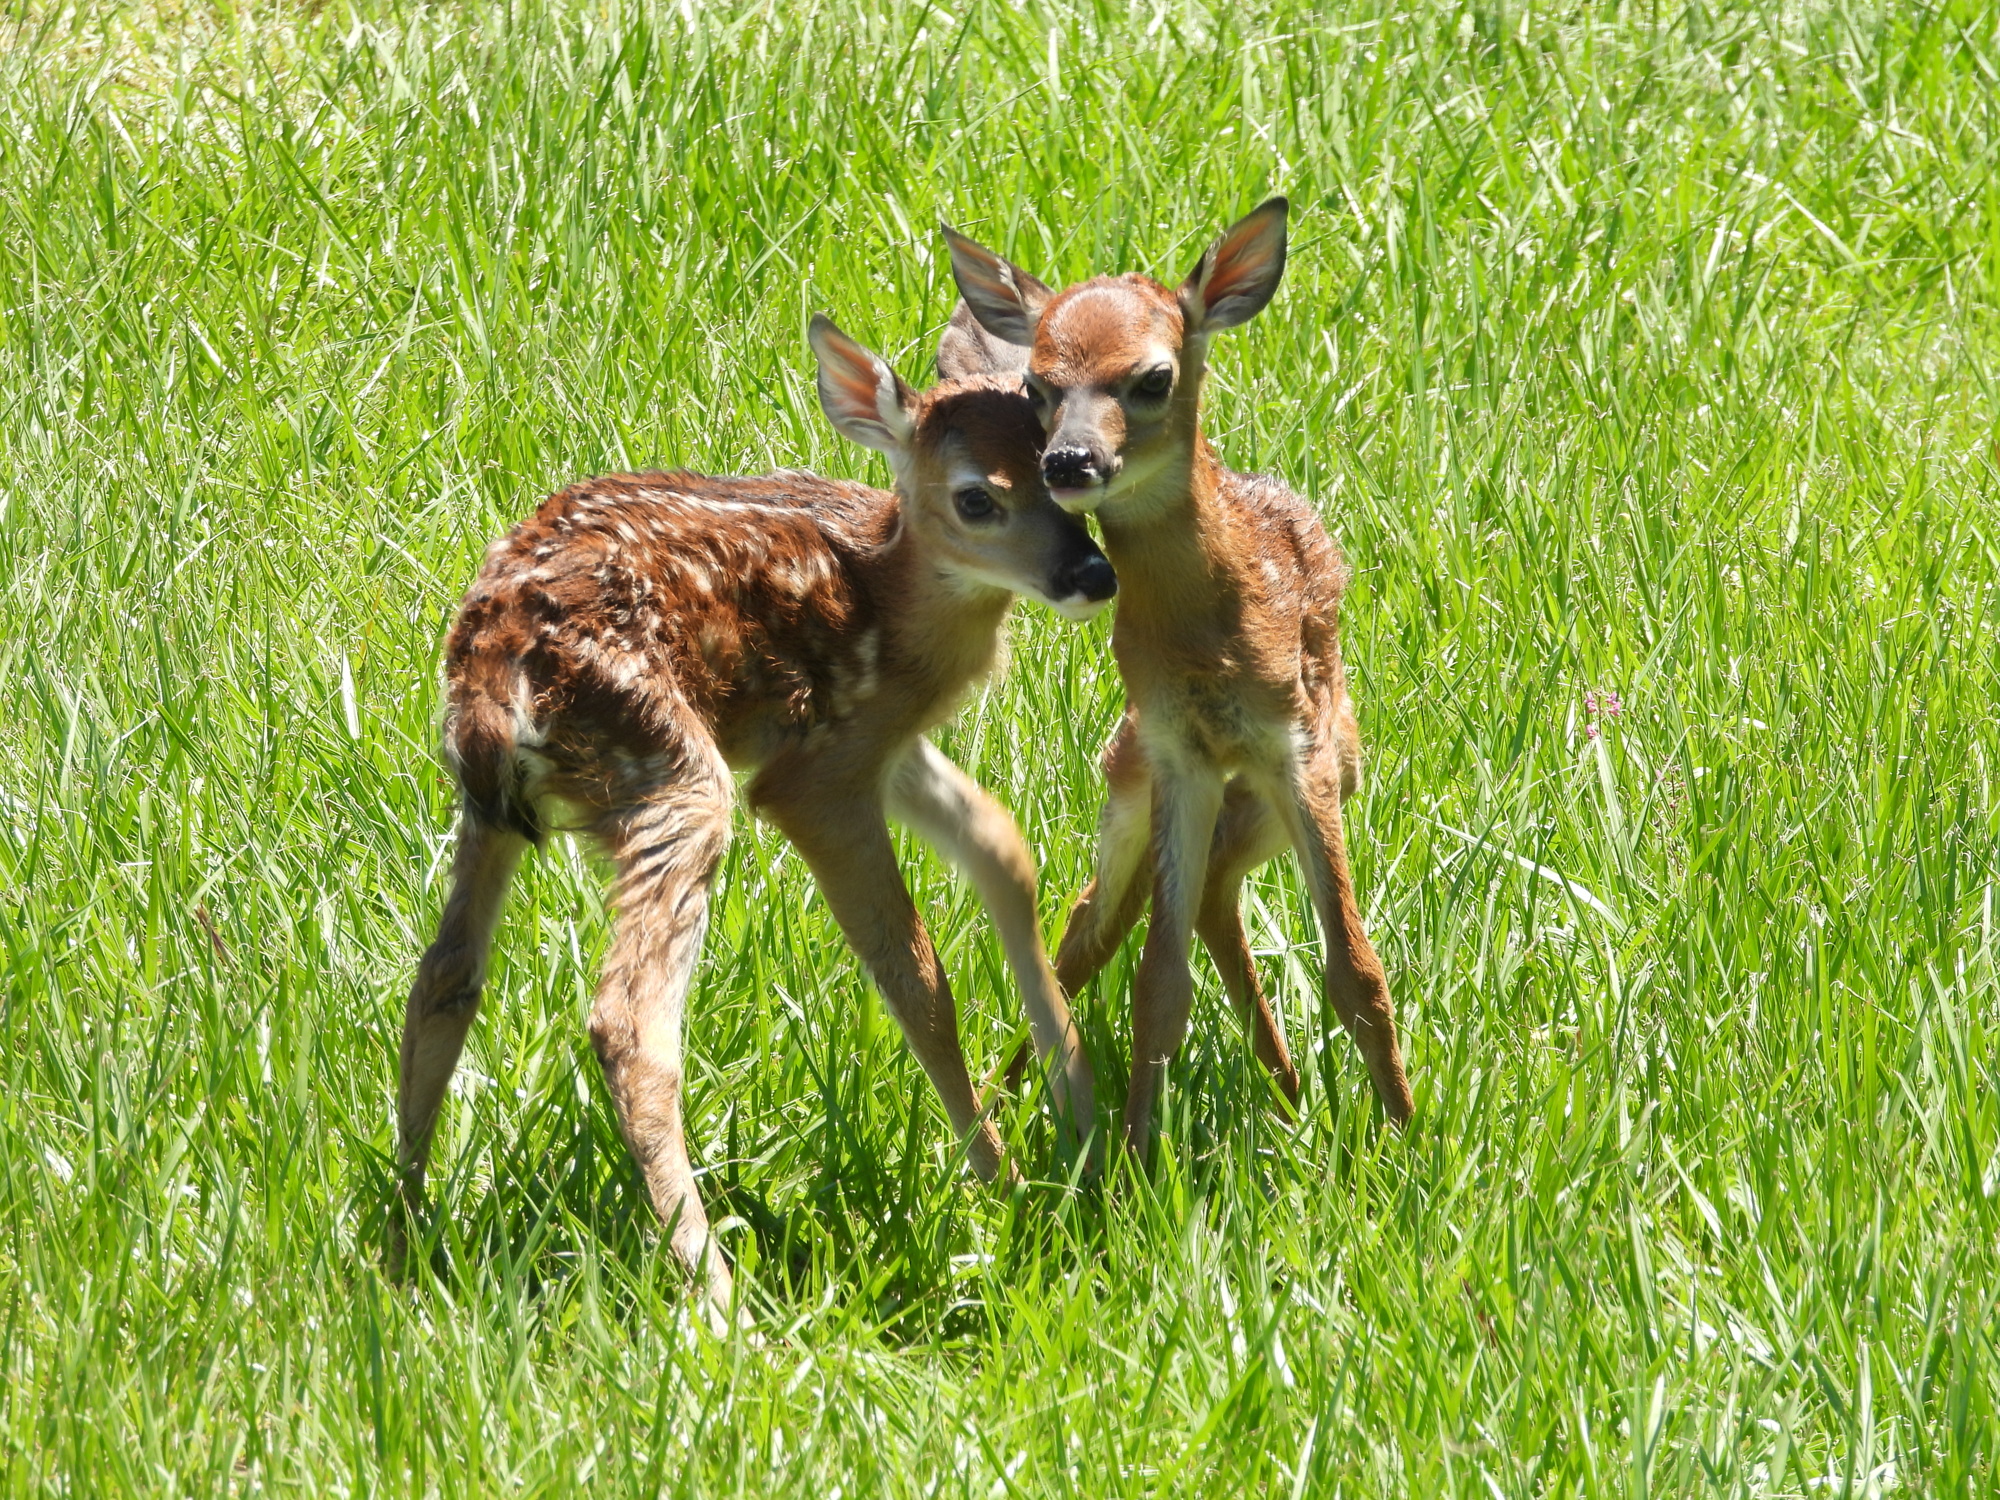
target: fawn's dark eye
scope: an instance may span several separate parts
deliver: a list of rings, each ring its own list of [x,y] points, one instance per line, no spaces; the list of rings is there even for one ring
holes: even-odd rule
[[[1158,398],[1165,395],[1171,387],[1173,379],[1172,369],[1167,366],[1161,366],[1149,371],[1137,381],[1134,387],[1137,393],[1149,398]]]
[[[960,516],[969,521],[990,518],[996,511],[996,503],[987,489],[974,485],[961,488],[955,491],[953,497],[955,506]]]

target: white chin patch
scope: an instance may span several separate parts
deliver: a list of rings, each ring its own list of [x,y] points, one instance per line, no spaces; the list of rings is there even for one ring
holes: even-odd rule
[[[1095,485],[1083,488],[1050,489],[1051,496],[1062,509],[1072,514],[1084,514],[1094,512],[1104,500],[1106,491],[1104,485]]]
[[[1104,610],[1110,599],[1091,600],[1078,593],[1060,601],[1046,601],[1054,611],[1066,619],[1076,622],[1087,622]]]

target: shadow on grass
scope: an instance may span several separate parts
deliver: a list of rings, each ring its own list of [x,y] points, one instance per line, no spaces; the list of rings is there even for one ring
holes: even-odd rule
[[[893,1346],[956,1341],[985,1327],[984,1277],[968,1273],[982,1238],[992,1238],[990,1189],[935,1168],[929,1131],[910,1131],[899,1153],[836,1124],[825,1132],[724,1157],[726,1168],[703,1179],[703,1202],[746,1296],[767,1333],[801,1318],[829,1313]],[[434,1172],[425,1205],[410,1221],[401,1279],[433,1282],[455,1297],[478,1280],[496,1281],[530,1302],[559,1297],[591,1266],[636,1293],[611,1297],[621,1317],[647,1317],[655,1304],[635,1290],[657,1280],[667,1251],[645,1184],[604,1099],[582,1107],[565,1090],[536,1101],[504,1140],[493,1137]],[[389,1155],[371,1146],[361,1153],[366,1179],[357,1203],[362,1244],[389,1270],[392,1229],[403,1219]],[[1041,1257],[1051,1249],[1015,1229],[1076,1194],[1060,1183],[1026,1182],[1013,1187],[1000,1239]]]
[[[1119,1208],[1145,1198],[1150,1232],[1173,1232],[1166,1221],[1201,1211],[1223,1174],[1248,1173],[1260,1195],[1273,1193],[1289,1150],[1269,1151],[1270,1133],[1314,1129],[1247,1117],[1272,1113],[1267,1080],[1232,1036],[1189,1050],[1176,1064],[1162,1123],[1167,1132],[1140,1192],[1115,1144],[1104,1149],[1105,1170],[1093,1176],[1060,1150],[1038,1087],[997,1101],[996,1115],[1024,1177],[1006,1189],[980,1186],[960,1168],[941,1171],[931,1109],[912,1104],[898,1142],[835,1110],[806,1132],[783,1128],[743,1149],[733,1115],[721,1166],[702,1180],[703,1201],[744,1294],[766,1331],[827,1315],[890,1346],[951,1343],[976,1337],[990,1325],[994,1287],[1068,1276],[1100,1259]],[[634,1289],[657,1281],[666,1253],[657,1216],[607,1100],[550,1089],[501,1138],[489,1113],[474,1128],[486,1145],[445,1164],[412,1228],[404,1279],[430,1278],[454,1294],[475,1278],[496,1278],[530,1301],[559,1295],[591,1266]],[[360,1226],[367,1244],[384,1253],[395,1213],[394,1178],[387,1157],[371,1148]],[[622,1316],[647,1316],[652,1301],[616,1296]],[[1318,1140],[1345,1159],[1347,1130]],[[1120,1083],[1116,1065],[1101,1070],[1106,1084]]]

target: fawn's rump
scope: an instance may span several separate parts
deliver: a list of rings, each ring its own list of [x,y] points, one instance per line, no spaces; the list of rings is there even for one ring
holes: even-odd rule
[[[713,822],[718,809],[725,822],[733,791],[729,771],[710,726],[660,677],[612,680],[602,674],[566,672],[555,682],[528,661],[473,660],[452,673],[443,747],[470,816],[539,844],[550,830],[549,804],[561,804],[581,815],[579,831],[591,833],[616,857],[636,826]]]

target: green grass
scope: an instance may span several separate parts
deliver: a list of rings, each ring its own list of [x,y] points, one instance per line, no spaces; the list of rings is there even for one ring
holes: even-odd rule
[[[1270,0],[914,5],[77,6],[4,0],[0,33],[0,1408],[7,1493],[1533,1496],[1987,1495],[2000,1480],[2000,983],[1996,975],[2000,18],[1984,3],[1314,8]],[[1319,1038],[1316,936],[1289,864],[1253,886],[1252,935],[1311,1084],[1303,1123],[1278,1123],[1210,976],[1170,1092],[1162,1169],[1110,1192],[984,1193],[957,1168],[941,1113],[790,853],[747,826],[728,857],[691,1021],[690,1135],[766,1340],[710,1340],[660,1251],[582,1030],[605,925],[594,871],[558,846],[521,881],[438,1155],[439,1275],[391,1286],[376,1264],[402,992],[439,906],[453,804],[435,752],[440,634],[488,539],[569,478],[654,463],[886,476],[818,415],[801,329],[818,308],[919,377],[952,296],[934,222],[943,215],[1052,280],[1115,267],[1179,273],[1214,231],[1275,188],[1294,199],[1292,269],[1269,312],[1219,345],[1209,425],[1228,462],[1278,472],[1317,500],[1357,567],[1345,635],[1373,764],[1350,824],[1364,900],[1402,1010],[1420,1114],[1406,1139],[1379,1128],[1351,1045]],[[1121,702],[1104,632],[1023,614],[1007,671],[942,737],[1017,813],[1041,859],[1049,930],[1084,879],[1100,789],[1093,758]],[[913,849],[910,870],[955,977],[975,1071],[1004,1056],[1021,1013],[970,893]],[[1121,1086],[1129,954],[1079,1004],[1108,1095]],[[1032,1174],[1054,1159],[1028,1103],[1004,1122]]]

